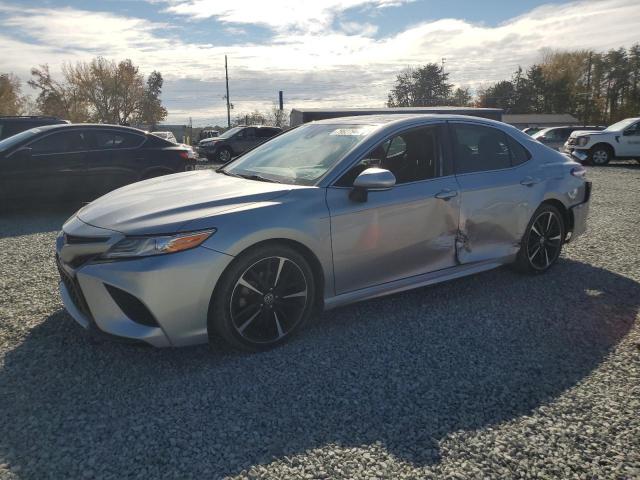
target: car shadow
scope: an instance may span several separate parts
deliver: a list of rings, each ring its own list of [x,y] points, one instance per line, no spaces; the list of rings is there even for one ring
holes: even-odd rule
[[[47,203],[43,205],[21,204],[17,206],[9,206],[3,205],[0,209],[0,238],[14,237],[60,230],[61,226],[71,215],[82,207],[85,202],[56,202],[54,203]]]
[[[233,353],[217,345],[163,350],[104,341],[95,343],[61,310],[41,321],[15,349],[7,352],[0,373],[0,448],[4,462],[28,478],[80,476],[83,462],[93,457],[93,471],[132,472],[143,467],[170,477],[197,478],[237,474],[250,467],[332,444],[347,447],[374,444],[404,462],[426,467],[440,461],[439,442],[453,432],[478,429],[515,419],[551,402],[589,375],[628,332],[640,308],[640,284],[628,278],[579,262],[564,259],[544,276],[521,276],[506,268],[323,313],[310,328],[283,347],[260,354]],[[34,457],[51,461],[34,463]]]

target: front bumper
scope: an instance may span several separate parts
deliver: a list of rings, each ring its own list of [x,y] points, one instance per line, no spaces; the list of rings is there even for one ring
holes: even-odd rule
[[[592,186],[592,182],[586,182],[585,187],[585,197],[584,202],[570,208],[573,219],[573,227],[570,239],[572,242],[576,238],[585,233],[587,228],[587,217],[588,217]]]
[[[209,304],[213,290],[220,276],[234,257],[202,247],[198,247],[192,250],[160,256],[118,261],[89,263],[75,270],[60,263],[61,274],[60,291],[64,306],[72,317],[84,328],[94,328],[111,335],[145,342],[158,347],[190,345],[207,342],[207,318]],[[107,285],[122,290],[140,301],[153,316],[158,326],[149,326],[136,321],[125,314],[109,291]]]

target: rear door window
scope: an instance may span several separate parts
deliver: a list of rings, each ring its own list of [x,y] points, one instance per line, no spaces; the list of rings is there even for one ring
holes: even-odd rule
[[[455,171],[459,174],[502,169],[511,167],[511,154],[507,142],[507,136],[500,130],[490,127],[468,124],[451,124]]]
[[[135,148],[141,145],[144,141],[145,137],[127,132],[121,132],[114,130],[97,130],[94,132],[95,138],[96,148],[101,149],[112,149]]]

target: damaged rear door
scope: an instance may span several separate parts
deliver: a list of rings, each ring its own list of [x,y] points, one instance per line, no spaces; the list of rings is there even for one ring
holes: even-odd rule
[[[494,259],[502,259],[516,254],[520,247],[521,239],[532,214],[542,197],[544,183],[539,169],[530,158],[530,153],[514,139],[499,129],[471,122],[449,122],[449,126],[455,170],[461,197],[459,230],[456,245],[456,255],[459,263],[469,263]]]

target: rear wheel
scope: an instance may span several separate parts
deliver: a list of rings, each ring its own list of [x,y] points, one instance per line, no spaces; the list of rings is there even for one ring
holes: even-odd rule
[[[595,165],[601,166],[606,165],[610,162],[612,156],[611,151],[609,148],[603,145],[597,145],[591,150],[590,157],[590,164]]]
[[[548,204],[543,204],[535,212],[527,228],[514,266],[522,272],[535,274],[547,271],[559,258],[565,236],[565,229],[563,217],[556,207]]]
[[[312,270],[304,256],[295,250],[283,245],[270,245],[251,250],[239,257],[222,276],[216,289],[209,312],[209,333],[216,332],[235,348],[252,351],[267,350],[287,341],[293,334],[301,329],[310,317],[313,310],[316,287]]]

